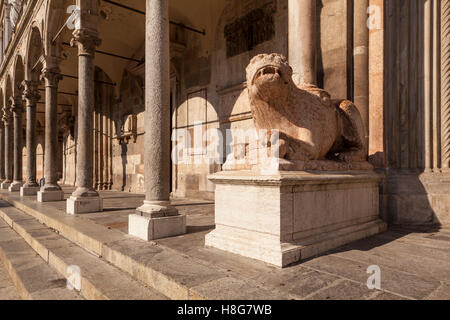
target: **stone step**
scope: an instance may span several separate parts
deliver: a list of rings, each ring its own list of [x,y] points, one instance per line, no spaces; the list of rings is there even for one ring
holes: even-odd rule
[[[50,269],[52,275],[58,279],[57,284],[62,285],[66,288],[66,279],[70,279],[74,286],[79,289],[82,296],[87,299],[98,300],[166,300],[165,296],[131,278],[130,276],[98,257],[88,252],[55,232],[51,229],[25,213],[2,202],[0,209],[0,217],[3,218],[2,225],[2,236],[6,241],[2,242],[5,252],[11,249],[8,237],[14,239],[18,250],[22,250],[26,247],[28,251],[26,258],[22,259],[24,264],[39,260],[41,268]],[[32,281],[41,281],[38,276]],[[71,291],[72,295],[76,298],[75,291]],[[66,297],[71,299],[70,295]]]
[[[22,299],[29,300],[77,300],[84,299],[75,291],[69,290],[66,285],[66,279],[60,275],[53,269],[40,257],[36,253],[20,236],[7,225],[4,221],[0,220],[0,259],[5,267],[6,271],[17,289],[18,294]]]
[[[222,268],[200,259],[194,258],[168,247],[157,243],[144,241],[96,223],[80,215],[76,216],[70,216],[50,203],[37,203],[34,198],[20,197],[16,195],[0,191],[0,198],[24,213],[21,219],[32,217],[52,229],[57,231],[60,235],[130,275],[135,279],[147,285],[171,299],[192,299],[196,300],[213,299],[270,300],[299,299],[295,295],[269,287],[262,286],[261,283],[248,279],[236,272]],[[0,214],[6,221],[12,217],[5,216],[3,207]]]

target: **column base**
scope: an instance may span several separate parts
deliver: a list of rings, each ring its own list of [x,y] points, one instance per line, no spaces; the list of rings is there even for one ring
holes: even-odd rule
[[[168,205],[168,202],[151,202],[145,201],[143,206],[137,209],[137,214],[129,215],[129,234],[137,237],[143,240],[147,241],[181,235],[186,233],[186,216],[179,214],[177,209]]]
[[[7,182],[3,182],[0,186],[0,189],[3,190],[8,190],[11,184],[12,183]]]
[[[61,190],[56,190],[52,191],[38,191],[37,194],[37,201],[40,202],[44,202],[63,201],[64,199],[64,192]]]
[[[138,214],[129,215],[129,234],[139,238],[143,240],[148,241],[170,237],[181,235],[186,233],[186,216],[182,215],[173,216],[160,218],[153,218],[142,216]]]
[[[103,211],[103,199],[99,197],[77,197],[71,196],[66,203],[66,210],[67,214],[73,214],[71,215],[77,214],[90,213],[99,212]]]
[[[8,192],[19,192],[22,186],[23,186],[23,182],[13,182],[10,186],[8,190],[10,191]]]
[[[20,195],[21,197],[28,196],[33,196],[37,195],[37,194],[40,189],[40,187],[38,186],[34,187],[24,186],[20,188]]]

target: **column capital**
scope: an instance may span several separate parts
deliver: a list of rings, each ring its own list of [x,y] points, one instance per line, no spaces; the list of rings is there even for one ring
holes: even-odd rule
[[[10,125],[13,117],[12,116],[11,108],[7,106],[4,106],[2,109],[3,112],[2,119],[5,125]]]
[[[20,115],[20,117],[23,111],[23,105],[21,96],[13,96],[11,97],[10,98],[11,106],[11,110],[14,114],[15,116]]]
[[[41,79],[45,79],[46,81],[46,86],[52,86],[56,87],[57,86],[59,81],[63,78],[60,73],[60,69],[57,67],[53,67],[49,68],[44,68],[42,71],[41,75]]]
[[[73,37],[71,40],[71,46],[78,45],[79,51],[79,55],[89,56],[93,56],[95,53],[95,48],[101,44],[101,40],[98,36],[98,32],[87,28],[78,29],[73,32]]]
[[[23,94],[23,99],[27,101],[27,106],[30,107],[35,107],[37,102],[38,101],[39,101],[41,97],[38,90],[38,83],[35,81],[25,80],[21,83],[24,89]]]

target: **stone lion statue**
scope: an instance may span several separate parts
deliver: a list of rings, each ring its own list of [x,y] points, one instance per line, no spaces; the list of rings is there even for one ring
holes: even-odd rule
[[[364,127],[360,113],[353,103],[347,100],[332,101],[326,91],[311,85],[295,85],[292,79],[292,70],[286,58],[279,54],[261,54],[254,57],[247,68],[247,86],[254,122],[257,129],[273,130],[279,129],[279,157],[291,161],[316,161],[339,160],[343,162],[365,162],[367,149],[365,140]]]

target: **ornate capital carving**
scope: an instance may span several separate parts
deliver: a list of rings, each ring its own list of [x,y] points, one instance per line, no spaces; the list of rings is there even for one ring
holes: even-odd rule
[[[46,86],[57,86],[59,81],[62,80],[62,76],[61,76],[59,68],[45,68],[42,70],[41,79],[46,79]]]
[[[5,125],[7,125],[11,124],[12,119],[12,115],[11,108],[7,106],[4,106],[2,109],[3,112],[2,119]]]
[[[98,36],[98,32],[92,30],[86,29],[78,29],[73,32],[73,37],[71,40],[71,46],[78,45],[79,51],[79,55],[84,55],[93,56],[95,52],[95,48],[101,44],[101,40]]]
[[[11,104],[11,110],[14,114],[14,116],[22,115],[23,109],[23,105],[21,96],[13,96],[10,98]]]
[[[35,107],[37,102],[39,101],[41,97],[38,90],[38,83],[34,81],[25,80],[21,83],[24,89],[23,94],[23,99],[27,101],[27,106],[31,107]]]

